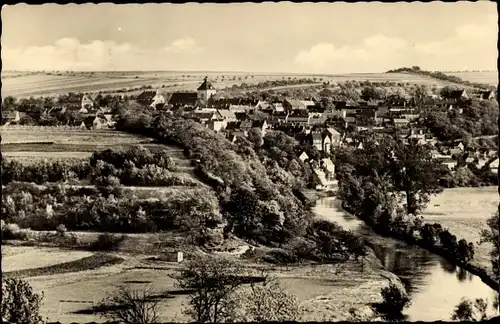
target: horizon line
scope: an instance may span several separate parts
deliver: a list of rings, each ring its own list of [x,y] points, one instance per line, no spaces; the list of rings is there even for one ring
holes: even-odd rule
[[[237,73],[253,75],[299,75],[322,76],[331,76],[361,74],[384,74],[388,71],[378,72],[355,72],[333,73],[303,72],[288,72],[266,71],[251,71],[225,70],[160,70],[162,69],[154,70],[78,70],[34,70],[12,69],[2,69],[2,72],[17,72],[40,73],[60,72],[71,73],[133,73],[156,72],[190,73]],[[469,72],[473,73],[486,72],[498,72],[498,70],[454,70],[456,71],[448,70],[435,70],[432,72],[453,73],[462,73]]]

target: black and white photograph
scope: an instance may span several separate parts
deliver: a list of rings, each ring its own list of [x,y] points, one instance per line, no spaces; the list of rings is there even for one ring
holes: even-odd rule
[[[431,2],[216,3],[66,4],[14,4],[1,6],[1,220],[2,324],[127,323],[333,322],[468,321],[500,323],[500,241],[498,59],[498,9],[495,1]]]

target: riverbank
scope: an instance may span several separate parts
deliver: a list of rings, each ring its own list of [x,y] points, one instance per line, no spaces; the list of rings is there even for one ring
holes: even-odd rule
[[[487,272],[485,269],[471,264],[470,262],[465,263],[461,262],[457,262],[455,258],[450,257],[449,253],[439,246],[427,244],[421,240],[417,240],[413,237],[409,237],[401,235],[397,235],[392,233],[382,232],[376,228],[372,227],[361,218],[354,213],[345,203],[341,204],[342,209],[351,214],[356,216],[366,224],[376,233],[381,236],[390,237],[404,242],[409,245],[414,245],[422,248],[443,258],[449,262],[465,270],[478,277],[487,285],[492,289],[500,293],[500,284],[493,279]]]

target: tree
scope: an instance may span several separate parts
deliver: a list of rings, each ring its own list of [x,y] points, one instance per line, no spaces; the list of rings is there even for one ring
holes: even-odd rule
[[[227,259],[210,256],[200,256],[192,259],[185,263],[182,267],[179,274],[174,276],[178,287],[189,290],[188,301],[189,307],[184,310],[185,314],[191,316],[195,321],[200,322],[218,323],[234,317],[236,305],[231,302],[231,294],[244,283],[240,276],[242,269],[240,265]]]
[[[103,317],[106,317],[112,320],[119,320],[128,323],[133,323],[144,324],[155,323],[159,321],[160,301],[155,295],[153,286],[149,286],[139,289],[135,289],[125,286],[120,286],[110,295],[101,302],[98,308],[103,311]]]
[[[35,324],[43,323],[42,317],[39,315],[39,311],[42,304],[43,294],[37,294],[30,285],[29,283],[19,278],[8,278],[2,280],[2,291],[1,312],[2,318],[12,323]]]
[[[404,192],[406,199],[406,207],[407,213],[416,215],[425,205],[428,201],[431,194],[439,193],[440,189],[439,183],[439,179],[446,174],[445,170],[441,164],[432,158],[430,151],[427,147],[411,142],[405,146],[399,139],[395,139],[394,142],[391,165],[392,175],[396,190]]]
[[[476,299],[474,303],[466,298],[463,298],[459,304],[455,306],[455,308],[451,317],[452,320],[467,321],[483,321],[488,319],[488,316],[486,315],[487,307],[487,301],[480,298]]]
[[[380,303],[374,304],[374,310],[378,313],[382,315],[386,320],[391,321],[396,321],[401,320],[404,316],[402,313],[405,307],[406,307],[410,304],[410,300],[404,291],[399,287],[392,282],[388,287],[382,288],[381,293],[384,300]]]
[[[282,321],[300,321],[301,311],[299,302],[295,296],[286,292],[275,278],[267,278],[262,285],[256,285],[252,283],[250,292],[240,298],[244,310],[244,314],[241,320],[249,322]]]
[[[264,140],[262,135],[262,131],[258,128],[252,128],[248,133],[248,140],[253,144],[255,148],[259,148],[260,147],[264,144]]]

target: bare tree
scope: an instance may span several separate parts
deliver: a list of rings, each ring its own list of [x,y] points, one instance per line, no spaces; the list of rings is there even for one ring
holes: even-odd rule
[[[240,276],[242,269],[239,265],[227,259],[210,256],[204,256],[192,259],[184,264],[179,274],[174,276],[177,282],[179,288],[190,290],[189,296],[189,304],[188,308],[184,310],[185,314],[190,316],[195,320],[199,322],[207,322],[214,323],[227,321],[234,317],[234,311],[237,306],[231,298],[232,293],[244,283]]]
[[[159,321],[160,303],[161,300],[155,296],[153,286],[142,287],[138,289],[134,289],[127,286],[120,286],[113,293],[103,300],[99,306],[99,308],[103,310],[103,316],[115,320],[119,320],[128,323],[134,323],[145,324],[154,323]]]

